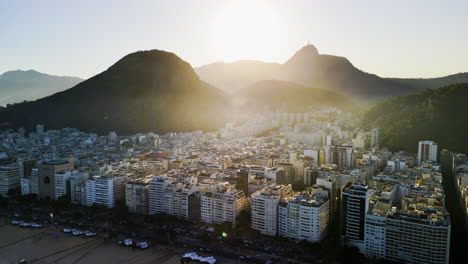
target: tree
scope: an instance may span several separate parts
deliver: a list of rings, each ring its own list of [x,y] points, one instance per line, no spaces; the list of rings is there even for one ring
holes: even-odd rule
[[[7,208],[8,206],[8,200],[0,196],[0,208]]]
[[[251,211],[249,210],[242,210],[239,214],[236,219],[237,223],[237,227],[242,228],[246,228],[246,229],[250,228],[251,222]]]
[[[233,229],[232,224],[231,222],[226,221],[221,224],[217,225],[215,225],[215,231],[217,235],[222,235],[224,233],[231,234]]]
[[[114,208],[112,210],[112,215],[118,219],[126,219],[128,215],[128,208],[125,203],[125,201],[117,201]]]
[[[84,215],[80,212],[74,212],[72,216],[73,219],[76,220],[80,220],[84,218]]]

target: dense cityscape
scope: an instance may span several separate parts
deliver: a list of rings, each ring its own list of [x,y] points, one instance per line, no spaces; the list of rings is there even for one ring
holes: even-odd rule
[[[0,264],[407,264],[466,264],[468,237],[468,48],[468,0],[424,1],[222,0],[57,1],[2,0],[0,6]]]
[[[450,176],[456,186],[450,191],[459,193],[465,208],[462,216],[465,220],[468,201],[468,156],[440,149],[436,143],[421,137],[417,153],[389,150],[381,142],[381,128],[365,126],[357,115],[332,108],[327,109],[302,114],[266,110],[249,119],[232,121],[217,131],[172,132],[160,135],[152,132],[126,136],[111,132],[107,135],[86,133],[70,127],[52,131],[39,123],[34,131],[8,129],[0,132],[0,180],[1,212],[12,224],[26,228],[56,228],[76,236],[95,236],[121,244],[150,248],[159,244],[178,246],[180,263],[224,263],[222,258],[249,263],[306,263],[336,261],[381,261],[416,263],[449,263],[454,230],[449,213],[443,183]],[[330,251],[320,250],[320,246],[336,250],[336,256],[325,256]]]

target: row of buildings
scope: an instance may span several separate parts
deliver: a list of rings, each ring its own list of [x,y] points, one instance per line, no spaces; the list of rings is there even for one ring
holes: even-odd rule
[[[217,132],[204,133],[200,131],[160,135],[149,133],[122,137],[113,132],[106,136],[85,133],[69,128],[45,131],[41,125],[26,138],[25,131],[8,131],[0,134],[0,194],[5,197],[19,188],[23,195],[32,194],[41,199],[68,199],[76,205],[89,206],[115,207],[119,201],[124,202],[130,212],[144,215],[165,214],[191,221],[199,221],[211,224],[230,223],[237,226],[237,217],[243,209],[250,211],[252,229],[269,236],[281,236],[300,241],[320,242],[332,228],[339,231],[342,243],[355,246],[369,258],[418,263],[447,263],[451,227],[448,214],[445,210],[440,170],[437,164],[437,143],[426,141],[420,142],[418,155],[404,152],[393,153],[380,147],[380,128],[364,131],[356,126],[355,118],[347,114],[338,115],[332,111],[333,121],[325,121],[329,112],[320,112],[303,115],[290,115],[276,112],[240,124],[232,123]],[[293,192],[292,185],[304,187],[302,192]],[[274,131],[264,136],[257,135],[269,130]]]

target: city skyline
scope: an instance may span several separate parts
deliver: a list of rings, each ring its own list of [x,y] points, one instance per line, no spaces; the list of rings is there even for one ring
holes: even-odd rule
[[[439,264],[457,263],[465,258],[468,235],[468,128],[468,66],[467,1],[440,1],[300,0],[166,0],[112,1],[0,0],[0,218],[0,262],[17,263],[224,263],[306,264],[313,263],[380,263],[393,262]]]
[[[308,43],[314,44],[322,54],[330,54],[347,57],[358,69],[385,77],[406,77],[421,78],[438,77],[468,71],[468,55],[464,52],[468,39],[463,33],[468,19],[462,12],[468,8],[464,1],[453,1],[449,4],[423,1],[380,3],[365,1],[349,3],[344,2],[296,1],[294,5],[284,1],[257,1],[253,4],[243,1],[206,1],[143,1],[138,5],[131,6],[124,2],[108,2],[72,4],[54,1],[32,2],[0,2],[0,13],[3,48],[0,52],[2,59],[1,72],[18,69],[27,70],[31,69],[50,74],[88,78],[103,71],[124,55],[138,50],[161,49],[175,53],[195,67],[219,61],[255,60],[283,63],[297,50]]]

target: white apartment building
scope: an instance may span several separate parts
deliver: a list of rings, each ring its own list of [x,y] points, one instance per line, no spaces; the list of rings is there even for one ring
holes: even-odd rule
[[[84,198],[86,199],[82,200],[82,204],[86,206],[93,206],[95,202],[96,198],[95,185],[95,181],[93,180],[86,180],[85,183],[85,187],[83,188],[81,188],[82,193],[82,197],[86,197]]]
[[[400,159],[394,159],[396,160],[391,160],[387,161],[387,168],[389,168],[392,172],[403,171],[406,169],[406,162],[404,161],[398,160]]]
[[[72,175],[72,171],[70,170],[65,170],[63,171],[59,171],[54,174],[54,181],[55,195],[54,199],[56,200],[61,197],[67,195],[67,181]]]
[[[302,194],[290,199],[283,199],[279,206],[279,235],[281,236],[299,240],[306,240],[310,242],[320,242],[324,237],[328,229],[329,219],[329,201],[327,196],[320,194],[309,195],[307,194]]]
[[[365,255],[372,259],[385,259],[385,244],[386,218],[381,216],[382,215],[376,213],[376,214],[366,214],[365,235]]]
[[[317,177],[316,185],[325,187],[325,188],[329,190],[329,196],[328,194],[329,200],[329,206],[331,214],[337,209],[337,204],[338,190],[339,188],[336,183],[336,180],[332,178],[328,177],[319,177],[318,179]]]
[[[312,149],[308,149],[304,150],[304,157],[307,157],[312,159],[311,166],[313,166],[317,167],[318,165],[319,156],[320,148],[314,148]]]
[[[177,182],[172,182],[168,184],[167,184],[164,190],[162,203],[162,207],[163,213],[170,215],[175,215],[174,212],[174,208],[176,208],[176,210],[180,210],[181,204],[181,200],[179,196],[175,194],[177,192],[181,190],[183,186],[182,183]]]
[[[39,169],[37,168],[32,168],[31,172],[30,185],[30,193],[32,194],[39,195]]]
[[[99,205],[104,206],[108,208],[113,208],[115,205],[115,201],[123,199],[125,194],[125,183],[128,179],[127,175],[106,175],[102,176],[94,176],[92,180],[86,180],[85,185],[85,206]]]
[[[179,218],[188,220],[194,218],[190,220],[198,221],[200,217],[200,199],[199,194],[196,198],[195,193],[200,192],[200,187],[195,184],[184,184],[180,182],[174,182],[166,177],[162,176],[153,176],[152,180],[149,183],[149,214],[153,214],[162,213],[175,216]]]
[[[166,187],[172,182],[167,178],[163,176],[153,176],[151,180],[149,182],[149,214],[151,215],[159,213],[165,213],[164,204],[164,195]]]
[[[96,205],[100,205],[104,206],[108,208],[113,208],[114,206],[114,182],[111,178],[96,176],[98,177],[94,177],[95,187],[95,199],[94,204]]]
[[[273,167],[275,168],[265,168],[264,170],[264,174],[265,178],[270,179],[276,182],[279,181],[284,181],[285,173],[283,168]]]
[[[424,161],[437,161],[437,151],[438,147],[437,143],[436,143],[432,141],[419,141],[418,146],[418,167]]]
[[[241,190],[237,190],[231,186],[225,190],[224,188],[206,192],[202,194],[201,199],[201,221],[206,223],[213,224],[221,224],[225,222],[230,222],[234,227],[236,224],[236,218],[240,212],[242,210],[247,208],[247,200],[243,191]]]
[[[422,219],[416,215],[393,214],[389,213],[387,216],[385,238],[385,259],[397,262],[420,263],[436,264],[437,263],[449,263],[450,241],[450,233],[451,227],[449,222],[443,223],[429,219]]]
[[[450,241],[450,237],[451,227],[448,218],[442,220],[430,217],[424,218],[413,212],[403,212],[397,211],[395,207],[390,210],[374,210],[373,212],[369,212],[366,216],[365,251],[365,255],[370,258],[383,259],[394,262],[415,263],[428,263],[432,264],[441,263],[449,263]],[[376,207],[384,207],[377,204]]]
[[[281,185],[279,186],[269,186],[262,189],[252,194],[251,199],[251,227],[252,229],[260,231],[261,234],[273,236],[277,236],[278,224],[278,206],[280,201],[282,197],[288,197],[292,194],[292,190],[291,185]]]

